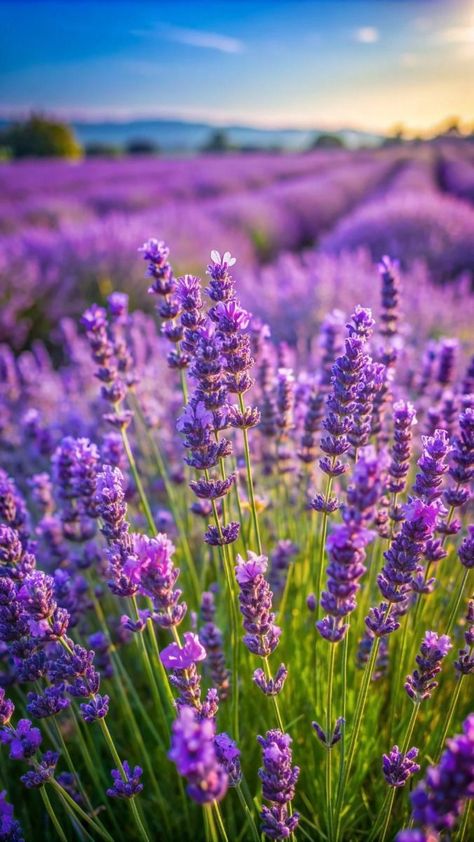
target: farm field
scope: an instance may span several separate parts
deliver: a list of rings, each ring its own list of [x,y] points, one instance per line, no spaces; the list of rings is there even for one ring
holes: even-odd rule
[[[389,842],[469,842],[473,837],[469,808],[474,792],[474,638],[472,488],[474,473],[474,144],[464,139],[448,139],[369,150],[108,160],[12,162],[0,165],[0,788],[0,840],[178,840],[223,842],[270,839]]]

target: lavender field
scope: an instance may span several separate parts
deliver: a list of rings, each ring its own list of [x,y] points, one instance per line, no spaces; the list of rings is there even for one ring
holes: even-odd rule
[[[474,636],[472,486],[474,475],[474,144],[448,137],[439,142],[395,145],[373,150],[103,160],[14,162],[0,165],[0,793],[0,840],[172,840],[242,842],[269,839],[388,842],[474,841],[471,801],[474,796]]]

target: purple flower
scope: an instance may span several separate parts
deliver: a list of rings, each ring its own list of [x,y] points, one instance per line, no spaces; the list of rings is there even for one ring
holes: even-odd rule
[[[140,793],[143,789],[143,785],[140,780],[142,773],[141,767],[137,766],[132,770],[127,760],[122,763],[123,775],[121,769],[115,769],[111,770],[111,774],[113,781],[113,786],[107,789],[106,794],[110,797],[114,798],[131,799]]]
[[[42,738],[41,734],[38,728],[32,726],[31,720],[26,719],[22,719],[18,721],[16,729],[4,727],[0,733],[0,741],[10,746],[9,757],[14,760],[23,760],[32,757],[36,752],[41,744]]]
[[[124,479],[120,469],[105,465],[103,471],[98,475],[97,480],[95,501],[97,513],[103,522],[101,530],[108,540],[120,540],[128,528],[126,521],[127,507],[125,501]]]
[[[445,635],[438,636],[435,632],[427,631],[422,642],[419,654],[415,657],[419,668],[406,678],[405,689],[410,698],[418,703],[431,697],[432,691],[439,685],[434,679],[441,669],[441,663],[448,653],[452,646],[449,636]]]
[[[79,705],[82,717],[86,723],[91,724],[95,722],[96,720],[104,718],[107,714],[109,709],[109,695],[101,695],[97,693],[87,702]]]
[[[312,722],[312,726],[320,741],[327,749],[331,749],[341,740],[342,736],[343,728],[345,724],[345,720],[342,716],[337,719],[333,732],[327,735],[318,722],[314,721]]]
[[[261,813],[261,829],[270,839],[279,839],[288,838],[295,830],[299,822],[299,814],[295,812],[290,816],[288,807],[295,794],[295,786],[299,776],[299,768],[292,765],[291,737],[278,730],[269,730],[264,737],[257,738],[262,748],[263,767],[259,769],[258,773],[262,782],[263,798],[272,803],[270,807],[263,806]]]
[[[49,781],[54,774],[59,757],[59,752],[47,751],[43,755],[40,761],[35,764],[34,769],[21,776],[20,780],[28,789],[39,788]]]
[[[438,765],[428,769],[425,778],[411,794],[413,819],[427,830],[437,832],[450,831],[455,825],[462,811],[465,800],[474,798],[474,714],[470,714],[464,722],[463,733],[447,741],[447,746]]]
[[[437,429],[433,436],[422,436],[423,451],[418,463],[419,470],[414,483],[413,490],[425,503],[430,504],[442,495],[442,479],[448,468],[445,461],[451,449],[447,432],[441,429]]]
[[[382,768],[385,779],[390,786],[395,787],[403,787],[409,778],[420,770],[419,764],[414,762],[419,753],[418,748],[413,747],[404,754],[399,749],[395,744],[388,755],[384,753]]]
[[[256,669],[253,674],[253,681],[265,695],[270,696],[278,695],[282,690],[288,674],[288,670],[284,664],[280,664],[275,677],[267,677],[261,668]]]
[[[171,748],[169,754],[170,759],[175,763],[179,774],[188,780],[187,791],[191,798],[201,805],[221,800],[225,795],[228,787],[228,775],[222,765],[218,762],[215,745],[215,728],[214,721],[208,718],[200,719],[193,708],[185,706],[180,709],[178,717],[173,724]]]
[[[416,416],[416,411],[414,407],[410,402],[400,401],[393,405],[394,443],[392,448],[390,465],[388,471],[389,474],[388,489],[392,494],[398,494],[404,490],[407,476],[409,471],[411,450],[412,434],[412,427],[417,423]]]
[[[236,579],[240,587],[239,599],[240,609],[244,619],[243,624],[248,634],[244,636],[243,640],[248,649],[254,654],[265,657],[271,654],[276,648],[282,631],[274,622],[275,616],[272,610],[272,593],[268,583],[263,575],[267,568],[268,562],[267,558],[249,551],[249,561],[244,561],[241,556],[237,556],[237,564],[235,570]]]
[[[223,767],[228,776],[228,786],[233,787],[237,786],[241,783],[242,775],[240,760],[240,751],[235,742],[225,733],[220,733],[215,736],[214,743],[215,750],[218,763]]]
[[[474,566],[474,525],[470,525],[468,528],[468,534],[461,543],[458,549],[458,555],[462,565],[467,569],[472,569]]]
[[[14,819],[14,810],[12,805],[6,801],[7,794],[5,789],[4,791],[0,792],[0,839],[6,842],[24,842],[24,839],[21,827],[18,821]]]
[[[160,658],[166,670],[186,670],[196,663],[206,658],[206,651],[200,642],[197,635],[187,631],[184,635],[184,645],[181,649],[177,643],[173,642],[160,652]]]
[[[61,684],[50,687],[46,687],[41,695],[34,693],[28,693],[27,700],[27,712],[34,718],[45,718],[56,715],[69,706],[70,701],[65,694],[65,684]]]

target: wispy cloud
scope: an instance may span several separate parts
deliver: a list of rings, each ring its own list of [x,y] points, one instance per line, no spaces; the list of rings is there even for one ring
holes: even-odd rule
[[[367,44],[371,44],[375,43],[379,41],[380,35],[378,29],[372,26],[364,26],[357,28],[354,32],[354,38],[358,43]]]
[[[199,48],[210,49],[225,53],[234,54],[243,52],[245,48],[244,43],[239,39],[219,33],[169,26],[162,27],[165,35],[170,41]]]

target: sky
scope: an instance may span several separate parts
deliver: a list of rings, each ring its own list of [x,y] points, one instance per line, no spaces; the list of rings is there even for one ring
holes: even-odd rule
[[[220,0],[101,0],[61,0],[0,0],[0,116],[12,116],[35,108],[70,119],[124,119],[165,116],[224,124],[236,123],[272,127],[351,128],[384,131],[400,123],[422,133],[445,118],[456,115],[468,123],[474,123],[474,0]]]

